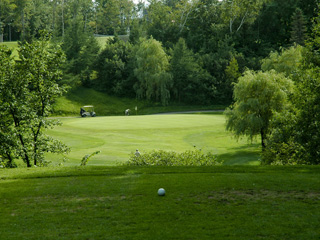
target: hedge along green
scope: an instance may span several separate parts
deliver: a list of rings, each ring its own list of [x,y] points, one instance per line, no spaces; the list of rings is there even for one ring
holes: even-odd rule
[[[102,152],[90,160],[87,165],[102,165],[113,166],[128,161],[131,153],[138,149],[142,155],[155,150],[172,151],[180,153],[190,150],[194,150],[195,145],[197,149],[201,149],[204,154],[210,152],[226,164],[247,164],[254,165],[259,164],[260,145],[255,141],[252,145],[245,140],[235,140],[230,133],[225,131],[225,117],[221,114],[171,114],[169,115],[121,116],[86,118],[61,118],[63,125],[47,131],[50,135],[62,141],[71,148],[71,153],[66,157],[70,160],[62,164],[66,166],[72,166],[79,165],[83,156],[98,151]],[[62,162],[56,157],[48,154],[47,157],[54,165]]]
[[[152,152],[137,156],[132,153],[129,160],[123,164],[125,165],[134,166],[141,166],[145,165],[152,166],[211,166],[222,165],[222,162],[218,161],[216,156],[209,152],[205,154],[199,148],[194,150],[188,150],[182,153],[178,153],[173,151],[153,150]]]

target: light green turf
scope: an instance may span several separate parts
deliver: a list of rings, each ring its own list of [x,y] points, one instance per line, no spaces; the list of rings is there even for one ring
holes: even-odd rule
[[[97,40],[101,48],[104,48],[108,39],[113,38],[112,36],[107,36],[103,37],[96,37]]]
[[[143,152],[155,150],[162,150],[182,152],[188,150],[192,150],[194,146],[206,152],[209,151],[215,154],[227,164],[242,164],[255,165],[259,164],[259,154],[260,148],[258,143],[251,144],[244,140],[238,141],[232,138],[231,134],[225,131],[225,117],[221,114],[199,115],[201,114],[177,114],[171,115],[121,116],[86,118],[62,118],[63,125],[49,131],[50,135],[61,140],[71,147],[72,151],[68,156],[69,160],[63,165],[79,165],[82,158],[86,155],[101,150],[100,154],[95,156],[89,161],[88,165],[115,165],[120,162],[128,160],[129,154],[138,148],[143,155]],[[56,164],[57,156],[48,155],[46,160],[53,160]]]
[[[17,59],[18,57],[18,52],[17,50],[18,46],[18,42],[14,41],[16,42],[4,42],[0,43],[0,45],[5,45],[10,49],[12,50],[12,56]]]

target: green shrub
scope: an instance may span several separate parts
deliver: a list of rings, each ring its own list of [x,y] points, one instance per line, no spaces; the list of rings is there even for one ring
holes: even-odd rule
[[[290,139],[287,143],[283,142],[280,142],[270,143],[262,153],[262,164],[269,165],[291,165],[304,164],[308,164],[307,162],[303,160],[303,155],[305,155],[305,151],[301,145],[291,140]]]
[[[124,165],[135,166],[142,166],[146,165],[155,166],[210,166],[221,165],[222,163],[218,161],[216,156],[209,152],[205,154],[200,150],[197,149],[192,151],[190,150],[180,153],[172,151],[154,150],[148,153],[144,153],[137,157],[134,153],[131,153],[128,161],[124,163]]]
[[[17,168],[17,164],[13,161],[11,161],[4,159],[0,157],[0,168]]]
[[[87,163],[91,158],[92,157],[95,155],[99,154],[101,151],[98,151],[94,152],[92,154],[88,155],[86,155],[82,158],[80,166],[86,166]]]

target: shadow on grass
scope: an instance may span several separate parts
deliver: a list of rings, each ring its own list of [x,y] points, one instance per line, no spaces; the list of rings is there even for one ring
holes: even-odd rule
[[[218,155],[218,159],[223,161],[225,166],[226,165],[260,165],[260,144],[256,143],[258,144],[253,144],[245,145],[240,147],[232,148],[228,153],[220,154]]]

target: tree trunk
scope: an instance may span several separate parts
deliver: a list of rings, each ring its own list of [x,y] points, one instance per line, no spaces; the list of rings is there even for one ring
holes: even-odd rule
[[[64,29],[65,31],[64,26],[64,0],[62,0],[62,13],[61,17],[62,23],[62,36],[64,36]]]
[[[260,132],[261,136],[261,141],[262,151],[264,151],[266,147],[265,142],[266,138],[264,129],[262,127]]]
[[[24,41],[25,39],[25,25],[24,12],[22,8],[21,13],[21,17],[22,31],[22,39],[20,40]]]

